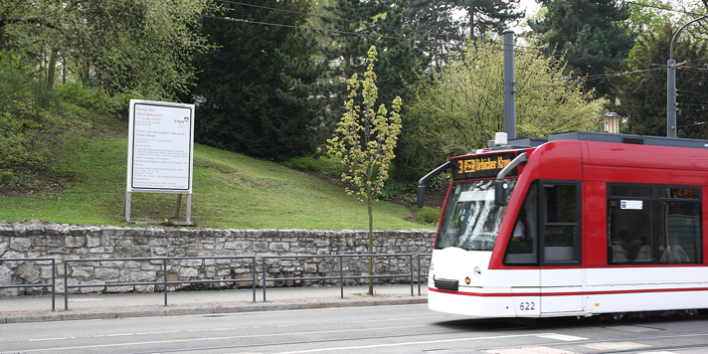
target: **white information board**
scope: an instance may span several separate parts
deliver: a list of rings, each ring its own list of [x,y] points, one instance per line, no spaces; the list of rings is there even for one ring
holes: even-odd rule
[[[186,194],[192,194],[193,143],[194,121],[194,105],[177,103],[136,100],[131,100],[129,115],[129,143],[128,147],[127,192],[181,193]]]

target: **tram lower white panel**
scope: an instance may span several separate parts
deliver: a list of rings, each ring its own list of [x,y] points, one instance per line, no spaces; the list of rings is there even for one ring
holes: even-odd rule
[[[428,303],[431,310],[442,312],[469,316],[478,318],[495,317],[517,317],[514,300],[512,297],[483,297],[466,295],[442,293],[433,291],[428,291]],[[530,314],[525,317],[537,317],[539,316]]]
[[[595,315],[605,313],[657,311],[708,308],[708,267],[612,267],[614,268],[493,270],[483,271],[482,284],[474,289],[462,286],[457,293],[435,291],[432,281],[429,293],[429,307],[433,310],[477,317],[543,317]],[[445,272],[439,272],[438,277],[445,277]]]
[[[595,295],[590,295],[587,299],[588,305],[593,308],[592,314],[660,311],[671,310],[693,309],[708,308],[708,292],[704,291],[688,291],[686,292],[668,292],[629,294]]]

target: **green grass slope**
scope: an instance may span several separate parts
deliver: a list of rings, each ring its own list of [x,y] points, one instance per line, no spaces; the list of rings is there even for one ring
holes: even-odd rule
[[[251,158],[238,154],[196,144],[194,150],[192,218],[199,228],[240,229],[254,228],[351,229],[368,229],[368,220],[365,204],[348,195],[340,188],[319,179],[276,163]],[[11,222],[33,219],[59,223],[128,226],[122,214],[126,183],[127,155],[127,122],[118,120],[115,114],[101,114],[68,105],[64,109],[74,110],[83,119],[80,128],[66,134],[66,141],[62,146],[58,165],[53,171],[59,176],[70,177],[61,189],[38,189],[20,196],[0,195],[0,220]],[[131,221],[163,221],[173,217],[177,194],[132,193]],[[432,227],[411,222],[412,214],[407,208],[393,203],[379,202],[374,207],[374,228],[379,229],[415,229]],[[184,219],[184,197],[179,218]]]

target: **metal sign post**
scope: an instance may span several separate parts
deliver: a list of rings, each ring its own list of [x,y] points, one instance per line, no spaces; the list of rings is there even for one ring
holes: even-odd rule
[[[131,193],[136,192],[159,193],[171,193],[178,194],[177,205],[175,211],[175,220],[178,216],[182,193],[186,195],[186,222],[172,222],[177,225],[193,225],[191,218],[191,206],[193,167],[194,105],[177,103],[137,100],[130,100],[127,182],[124,209],[124,215],[127,222],[131,222]],[[149,222],[133,222],[137,223],[151,223]]]

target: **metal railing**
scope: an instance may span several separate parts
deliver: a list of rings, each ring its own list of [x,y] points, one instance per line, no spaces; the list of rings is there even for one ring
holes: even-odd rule
[[[218,283],[229,282],[233,283],[242,282],[252,282],[253,302],[256,302],[256,265],[255,256],[236,256],[232,257],[225,256],[221,257],[170,257],[148,258],[121,258],[99,259],[73,259],[64,261],[64,308],[68,311],[68,288],[112,287],[144,285],[163,285],[164,301],[164,305],[167,306],[167,293],[168,285],[203,283]],[[110,262],[133,261],[155,261],[160,259],[163,263],[163,281],[145,282],[112,283],[96,284],[89,284],[69,285],[67,281],[68,277],[68,263],[96,262]],[[167,281],[167,262],[173,260],[206,260],[209,259],[215,260],[222,259],[251,259],[252,269],[252,275],[251,279],[230,279],[208,280],[194,280],[172,281]]]
[[[51,299],[52,305],[52,311],[55,311],[55,300],[56,278],[56,264],[55,259],[51,258],[0,258],[0,262],[24,262],[28,261],[43,262],[51,262],[52,268],[52,280],[51,284],[29,284],[7,285],[0,285],[0,289],[7,288],[20,288],[51,287],[52,295]]]
[[[411,290],[411,296],[414,296],[414,287],[413,258],[413,254],[361,254],[359,255],[340,255],[284,256],[264,256],[262,260],[263,264],[262,269],[263,275],[262,279],[263,283],[263,301],[266,302],[266,287],[267,281],[318,280],[333,280],[338,279],[340,284],[340,296],[343,298],[344,279],[362,279],[385,278],[394,278],[405,277],[410,278]],[[305,258],[339,258],[339,276],[300,277],[276,278],[267,278],[266,273],[267,266],[265,262],[269,259],[302,259]],[[380,258],[385,257],[389,258],[394,257],[409,257],[410,274],[392,274],[370,275],[344,276],[343,263],[343,258],[360,258],[365,257]]]
[[[145,258],[117,258],[95,259],[68,259],[64,261],[64,309],[68,311],[69,288],[83,288],[100,287],[105,288],[127,286],[152,285],[163,285],[164,305],[167,306],[167,299],[168,285],[210,283],[227,283],[252,282],[253,302],[256,302],[256,287],[259,282],[256,276],[256,256],[224,256],[222,257],[167,257]],[[355,255],[315,255],[293,256],[262,256],[262,275],[263,301],[266,301],[267,282],[298,281],[339,280],[340,288],[340,296],[344,298],[344,282],[348,279],[404,278],[409,278],[411,286],[411,296],[414,296],[414,279],[413,254],[359,254]],[[80,284],[68,285],[69,273],[69,263],[104,262],[124,262],[127,261],[162,261],[163,281],[145,282],[129,282],[94,284]],[[194,280],[171,281],[167,280],[168,261],[181,260],[218,260],[221,259],[251,259],[251,278],[241,279]],[[339,258],[339,274],[334,276],[267,278],[267,261],[275,259],[317,259],[320,258]],[[367,275],[344,275],[344,258],[367,258],[381,258],[408,257],[410,273]],[[55,311],[56,277],[56,269],[55,258],[0,258],[0,262],[7,262],[43,261],[52,263],[52,284],[44,284],[0,285],[0,289],[8,288],[52,287],[52,310]],[[422,278],[429,276],[421,272],[421,258],[429,258],[431,254],[417,254],[417,269],[418,295],[421,295]]]
[[[430,259],[432,255],[433,254],[418,254],[417,257],[417,269],[418,275],[417,273],[418,279],[418,294],[420,297],[421,293],[421,257],[426,257]],[[423,275],[427,278],[430,275],[426,272],[427,273]]]

